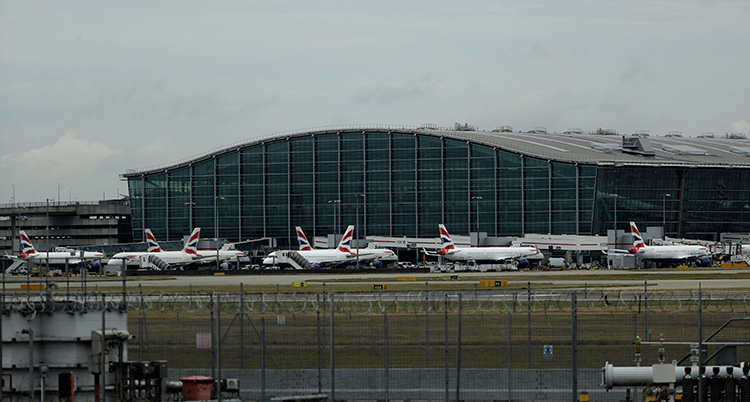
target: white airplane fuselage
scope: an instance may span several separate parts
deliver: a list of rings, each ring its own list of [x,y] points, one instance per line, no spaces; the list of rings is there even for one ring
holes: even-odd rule
[[[121,260],[125,259],[126,265],[138,265],[141,256],[146,256],[153,255],[170,265],[185,265],[200,261],[202,256],[190,254],[183,251],[163,251],[159,252],[126,252],[118,253],[111,257],[107,265],[120,265],[122,264]]]
[[[368,248],[362,248],[351,251],[355,255],[354,259],[359,258],[360,260],[373,261],[377,260],[383,262],[394,262],[398,261],[398,257],[393,251],[388,249]]]
[[[535,256],[538,252],[536,248],[530,247],[462,247],[446,251],[444,257],[453,261],[468,261],[473,260],[477,262],[488,262],[490,263],[508,261],[508,260]]]
[[[703,246],[695,246],[686,245],[682,246],[644,246],[632,251],[630,253],[641,259],[648,260],[680,260],[703,257],[710,254],[709,250]]]
[[[32,262],[41,264],[49,261],[49,264],[62,265],[66,263],[71,264],[77,264],[85,260],[94,260],[101,259],[104,257],[103,253],[93,252],[69,251],[71,252],[38,252],[29,254],[20,258]]]
[[[336,249],[327,249],[323,250],[311,250],[305,251],[299,250],[298,253],[313,265],[340,264],[351,260],[356,257],[351,254],[339,251]],[[277,265],[278,259],[276,252],[271,252],[263,261],[263,265]]]

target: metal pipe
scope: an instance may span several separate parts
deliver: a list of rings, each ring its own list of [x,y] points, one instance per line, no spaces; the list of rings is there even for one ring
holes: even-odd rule
[[[601,386],[607,389],[623,386],[645,386],[654,383],[654,366],[628,367],[616,367],[607,362],[602,369],[602,381]],[[666,382],[663,384],[668,384],[672,383],[677,385],[681,384],[685,372],[685,368],[690,366],[678,366],[674,366],[674,379],[670,378],[671,382]],[[727,369],[734,366],[707,366],[707,372],[712,372],[714,368],[719,368],[719,376],[725,376],[729,375]],[[734,370],[731,374],[737,380],[741,379],[742,375],[741,370]],[[697,367],[692,365],[692,373],[697,372]],[[741,363],[741,367],[746,363]]]

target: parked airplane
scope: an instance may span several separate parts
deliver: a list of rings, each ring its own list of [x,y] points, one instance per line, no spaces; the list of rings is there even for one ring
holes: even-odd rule
[[[478,263],[502,263],[510,261],[516,261],[519,268],[523,268],[528,267],[529,263],[527,258],[538,255],[539,251],[533,247],[465,247],[457,248],[453,242],[449,233],[443,224],[439,224],[440,235],[443,247],[435,253],[427,253],[430,255],[440,255],[452,261],[475,261]]]
[[[121,267],[123,259],[126,265],[142,265],[141,260],[142,256],[151,258],[151,265],[164,269],[170,266],[183,266],[202,261],[200,260],[206,257],[198,252],[197,245],[200,238],[200,228],[195,228],[181,251],[162,251],[150,230],[146,228],[146,236],[149,249],[155,251],[137,252],[125,252],[117,253],[111,257],[107,264],[112,266]]]
[[[371,247],[369,245],[368,247],[352,250],[355,261],[358,257],[360,261],[369,262],[377,268],[381,268],[385,264],[398,262],[398,257],[391,249]]]
[[[296,251],[303,257],[312,264],[316,268],[320,268],[329,265],[335,265],[349,262],[356,258],[356,254],[352,254],[351,243],[353,236],[354,226],[350,225],[346,230],[336,249],[323,249],[319,250],[315,249]],[[275,251],[269,254],[263,261],[263,264],[272,266],[278,264],[278,253]]]
[[[654,261],[675,263],[680,261],[693,260],[702,266],[711,266],[710,252],[707,247],[695,245],[681,245],[647,246],[644,242],[642,237],[635,223],[630,221],[631,230],[633,238],[633,247],[628,250],[628,252],[643,260],[650,260]]]
[[[105,254],[98,252],[87,252],[76,250],[66,251],[62,252],[58,251],[52,252],[40,252],[36,250],[26,232],[21,230],[19,234],[22,252],[17,256],[8,256],[11,258],[16,258],[26,260],[30,262],[39,264],[46,263],[57,266],[64,266],[67,260],[68,266],[80,265],[87,261],[86,265],[89,270],[94,271],[98,271],[100,267],[98,260],[103,258]]]
[[[392,250],[383,248],[365,247],[367,248],[351,249],[355,261],[358,257],[361,262],[369,263],[378,268],[382,267],[384,263],[398,262],[398,257]],[[300,251],[309,251],[313,250],[309,241],[308,240],[301,227],[296,227],[296,233]]]

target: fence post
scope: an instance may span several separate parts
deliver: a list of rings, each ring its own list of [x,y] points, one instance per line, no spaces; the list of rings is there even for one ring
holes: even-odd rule
[[[385,402],[389,402],[389,352],[388,329],[388,321],[387,312],[384,312],[384,329],[385,351]]]
[[[527,284],[527,304],[528,326],[527,334],[528,358],[528,367],[529,371],[532,367],[531,360],[532,351],[531,350],[531,296],[530,281]]]
[[[261,344],[261,399],[266,401],[266,381],[265,358],[265,353],[266,349],[265,340],[265,317],[261,315],[261,334],[260,338]]]
[[[430,366],[429,359],[429,304],[429,286],[428,282],[425,282],[425,320],[426,324],[425,328],[426,340],[426,367],[428,370]]]
[[[322,394],[322,360],[321,339],[320,304],[320,294],[316,294],[316,311],[317,333],[317,343],[318,365],[318,394]]]
[[[217,398],[220,402],[222,401],[221,386],[222,375],[221,352],[221,339],[222,335],[221,330],[221,320],[220,316],[221,302],[221,294],[217,292],[217,302],[216,306],[217,316],[217,326],[216,330],[217,334],[217,340],[216,359],[217,363],[218,377],[215,381],[217,389]]]
[[[331,381],[330,379],[331,387],[331,401],[335,402],[335,365],[334,352],[335,348],[334,327],[334,294],[331,294],[330,299],[331,310],[330,313],[330,349]]]
[[[648,288],[647,281],[644,281],[644,336],[646,341],[649,342],[650,338],[648,322]],[[644,357],[646,366],[650,365],[649,364],[649,360],[648,353],[649,348],[648,342],[644,348]]]
[[[512,345],[512,314],[509,310],[508,315],[508,326],[507,330],[508,336],[508,342],[507,346],[508,348],[507,352],[508,356],[507,363],[507,400],[512,402],[511,391],[511,371],[512,361],[511,357]]]
[[[448,402],[450,401],[449,394],[449,356],[448,323],[448,294],[446,291],[444,294],[445,299],[444,318],[444,339],[445,367],[444,371],[445,379],[445,401]]]
[[[702,401],[705,399],[706,391],[706,378],[704,374],[705,369],[703,355],[703,347],[702,324],[702,288],[701,283],[699,283],[698,296],[698,359],[699,363],[698,390],[698,401]]]
[[[456,401],[460,401],[460,388],[461,354],[461,323],[462,301],[462,295],[460,292],[458,295],[458,306],[457,329],[457,350],[456,373]]]
[[[214,292],[212,292],[210,296],[210,302],[211,310],[210,314],[211,336],[211,350],[212,354],[211,359],[211,374],[212,380],[216,378],[215,368],[216,348],[216,340],[214,336],[215,329],[214,312],[215,307],[214,300]]]
[[[240,368],[244,370],[244,338],[245,340],[244,333],[244,293],[243,282],[240,285]]]
[[[574,291],[571,295],[571,347],[572,369],[572,391],[573,401],[578,401],[578,372],[577,349],[577,293]]]

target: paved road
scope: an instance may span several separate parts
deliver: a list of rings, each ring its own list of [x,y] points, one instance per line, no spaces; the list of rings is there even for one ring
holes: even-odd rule
[[[666,271],[625,271],[617,270],[583,271],[579,270],[565,271],[502,272],[418,273],[389,273],[385,274],[367,273],[308,273],[304,272],[289,274],[237,275],[213,276],[209,275],[193,276],[129,277],[127,281],[127,288],[131,291],[142,285],[144,289],[157,287],[224,286],[243,284],[248,285],[267,285],[291,286],[293,282],[306,282],[314,284],[339,282],[368,284],[377,283],[396,283],[399,277],[416,277],[416,282],[445,283],[444,276],[458,276],[461,282],[476,282],[482,280],[506,280],[510,283],[531,283],[532,288],[557,287],[568,285],[572,288],[605,288],[609,289],[641,287],[647,282],[649,290],[697,290],[700,286],[703,290],[750,289],[750,270],[736,269],[714,270]],[[10,277],[6,278],[6,288],[10,290],[19,289],[21,285],[26,283],[26,277]],[[100,280],[92,278],[87,287],[120,285],[121,281],[109,279],[107,285]],[[67,285],[65,278],[48,278],[64,289]],[[79,282],[73,281],[70,288],[79,286]],[[38,283],[38,278],[32,278],[31,283]]]
[[[331,282],[345,280],[351,283],[388,283],[398,282],[399,277],[417,277],[417,282],[444,283],[443,276],[458,275],[461,281],[497,280],[507,280],[511,282],[530,282],[532,287],[542,287],[552,285],[569,285],[574,288],[585,286],[589,288],[605,287],[611,289],[615,287],[642,287],[647,280],[649,290],[696,290],[700,287],[705,290],[716,289],[750,289],[750,270],[729,270],[653,271],[622,271],[614,270],[592,271],[517,272],[512,273],[478,272],[402,274],[331,274],[309,273],[269,275],[185,276],[172,277],[165,279],[135,277],[128,281],[128,287],[141,285],[145,288],[152,287],[177,286],[216,286],[244,284],[249,285],[278,285],[291,286],[293,282],[319,283],[325,281]]]

